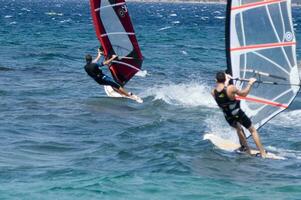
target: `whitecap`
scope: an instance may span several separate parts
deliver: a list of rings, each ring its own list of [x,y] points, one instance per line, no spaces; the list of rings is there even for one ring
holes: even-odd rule
[[[168,16],[175,17],[178,15],[174,13],[172,14],[171,14]]]
[[[52,12],[47,12],[44,14],[51,16],[63,16],[63,13],[58,13],[54,12],[50,11]]]
[[[164,27],[157,30],[160,31],[166,30],[172,28],[171,26],[166,26],[168,27]]]
[[[136,76],[141,77],[147,77],[145,76],[149,75],[147,71],[148,70],[141,70],[137,72],[136,75]]]
[[[188,53],[187,52],[183,50],[183,51],[180,52],[184,55],[188,55]]]
[[[221,12],[219,11],[214,11],[213,14],[221,14]]]
[[[273,119],[270,122],[277,126],[286,127],[296,127],[301,128],[301,123],[296,123],[296,119],[300,119],[301,117],[301,110],[291,110],[293,111],[283,112]]]
[[[223,16],[217,16],[213,18],[220,19],[225,19],[225,17]]]
[[[179,24],[181,22],[179,21],[174,21],[171,23],[175,24]]]
[[[66,20],[61,20],[60,23],[66,23],[72,21],[70,18]]]
[[[288,158],[301,159],[301,151],[287,149],[279,148],[272,146],[267,146],[266,149],[271,152],[276,153],[278,153],[276,154],[285,158]]]
[[[30,12],[31,10],[27,8],[22,8],[21,11],[25,11]]]
[[[167,104],[184,106],[191,107],[202,106],[210,108],[217,108],[217,106],[212,96],[211,95],[209,86],[208,86],[204,84],[194,83],[190,83],[188,84],[173,84],[161,86],[156,86],[152,88],[150,88],[146,90],[146,94],[143,95],[146,96],[154,96],[154,100],[161,100],[167,103]]]
[[[12,18],[14,16],[10,15],[6,15],[6,16],[3,17],[5,18]]]
[[[227,140],[229,140],[235,143],[239,144],[239,139],[234,129],[229,126],[224,118],[223,114],[219,111],[220,112],[215,112],[214,114],[207,116],[206,120],[204,121],[208,130],[207,133],[215,135]],[[206,134],[204,134],[204,140],[208,139],[210,138],[206,138]]]

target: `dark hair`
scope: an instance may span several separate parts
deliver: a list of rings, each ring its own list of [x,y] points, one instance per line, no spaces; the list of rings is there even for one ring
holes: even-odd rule
[[[224,72],[220,71],[221,72],[217,72],[216,75],[216,79],[218,83],[224,83],[226,80],[226,76]]]
[[[101,45],[98,49],[103,52],[104,50],[102,46]]]
[[[88,54],[85,56],[85,57],[87,64],[90,64],[92,61],[92,56]]]

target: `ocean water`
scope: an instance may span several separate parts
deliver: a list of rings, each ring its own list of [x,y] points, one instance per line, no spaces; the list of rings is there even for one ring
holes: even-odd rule
[[[224,36],[225,5],[201,4],[127,3],[145,60],[142,69],[147,71],[147,76],[135,76],[127,85],[127,89],[143,97],[144,103],[140,104],[124,99],[107,98],[103,89],[87,76],[83,69],[84,55],[88,53],[95,54],[98,44],[92,24],[88,1],[66,0],[61,1],[55,0],[44,1],[40,0],[0,0],[0,186],[0,199],[123,199],[140,200],[151,199],[156,200],[177,199],[301,199],[301,98],[297,97],[291,108],[276,117],[259,131],[266,149],[274,151],[287,158],[286,160],[273,160],[256,158],[224,152],[215,148],[211,143],[203,139],[204,133],[213,132],[225,135],[232,133],[209,93],[215,71],[225,69]],[[297,40],[301,42],[301,7],[293,7],[293,14]],[[299,59],[301,59],[301,50],[298,42],[297,48]]]

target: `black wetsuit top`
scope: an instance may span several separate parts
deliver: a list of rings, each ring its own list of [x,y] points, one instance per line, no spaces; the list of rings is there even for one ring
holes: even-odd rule
[[[240,106],[240,101],[238,100],[232,100],[228,97],[227,92],[227,87],[224,87],[222,91],[218,92],[215,88],[214,92],[214,96],[216,101],[218,105],[222,110],[227,121],[231,126],[236,127],[238,122],[241,124],[246,128],[250,128],[250,127],[252,124],[251,120],[248,117],[241,109]]]
[[[226,87],[221,91],[219,92],[215,89],[214,91],[215,99],[219,107],[223,110],[224,114],[230,117],[236,115],[240,109],[240,101],[238,100],[232,100],[228,97],[227,93],[227,89]]]
[[[101,64],[93,63],[89,63],[91,64],[86,64],[84,68],[88,75],[95,79],[96,78],[102,78],[104,75],[101,69],[99,68],[103,66],[103,64],[99,65]]]
[[[84,68],[88,75],[92,77],[98,84],[103,85],[108,85],[113,87],[114,88],[118,89],[122,86],[120,84],[115,81],[111,78],[103,74],[102,70],[99,68],[105,65],[103,63],[99,64],[95,63],[89,63],[91,64],[86,64]]]

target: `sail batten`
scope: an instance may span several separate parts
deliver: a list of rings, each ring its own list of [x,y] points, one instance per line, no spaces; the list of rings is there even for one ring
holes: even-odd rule
[[[103,6],[98,9],[96,9],[96,11],[99,11],[99,9],[103,9],[111,7],[118,6],[125,5],[125,2],[121,2],[123,3],[118,3],[109,5]]]
[[[250,3],[239,6],[235,6],[231,8],[231,11],[245,9],[250,9],[256,7],[267,5],[278,3],[284,2],[284,0],[268,0],[266,1],[261,1],[253,3]]]
[[[260,128],[271,119],[282,111],[288,108],[288,107],[296,96],[300,88],[300,81],[296,58],[296,41],[294,31],[292,24],[291,5],[291,0],[268,0],[264,1],[252,0],[228,0],[226,24],[226,40],[227,72],[231,74],[234,79],[233,83],[240,89],[245,87],[247,82],[238,80],[246,80],[255,77],[258,81],[252,89],[248,97],[238,97],[241,101],[241,107],[251,119],[256,129]]]
[[[296,44],[296,42],[279,42],[277,43],[273,43],[261,44],[253,45],[243,46],[235,47],[230,49],[231,51],[248,50],[252,49],[253,51],[253,49],[257,50],[273,48],[282,47],[291,46],[295,46]]]
[[[110,35],[135,35],[135,33],[131,32],[112,32],[110,33],[106,33],[101,35],[101,37],[104,37]]]

